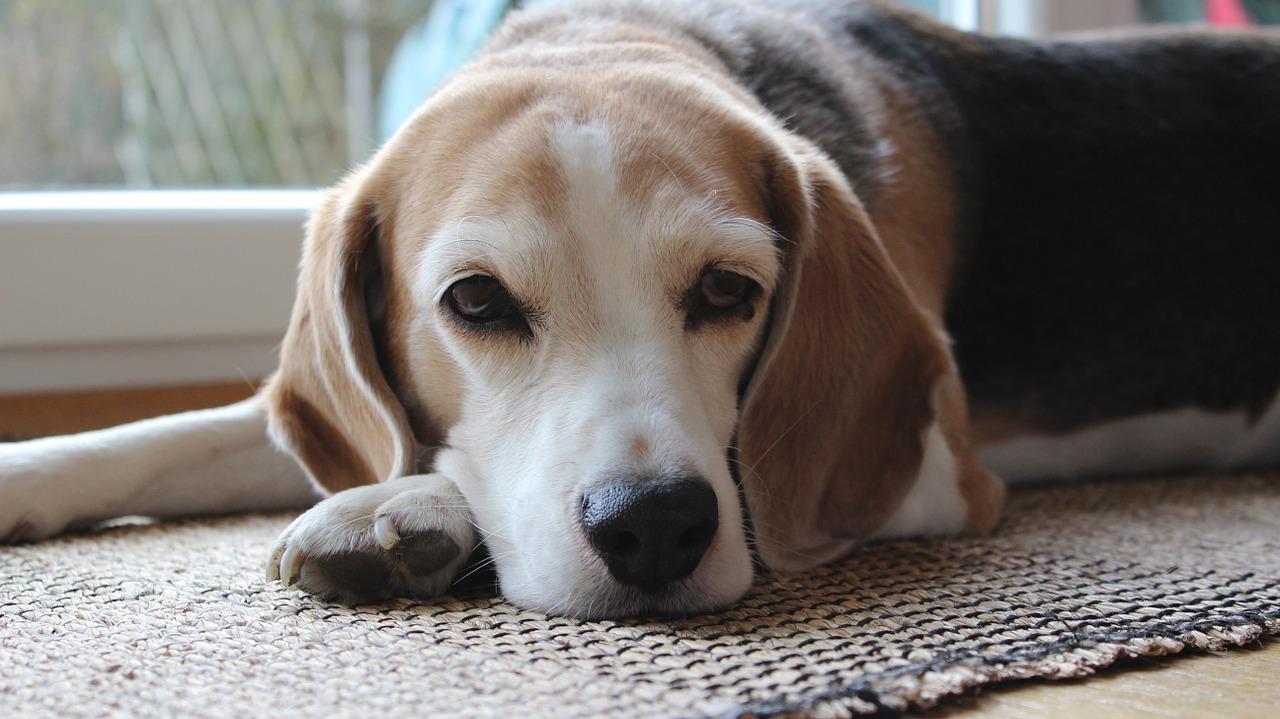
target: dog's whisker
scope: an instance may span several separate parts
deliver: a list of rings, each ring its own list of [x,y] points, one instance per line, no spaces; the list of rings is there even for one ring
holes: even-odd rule
[[[454,578],[452,582],[459,583],[471,577],[492,566],[496,566],[498,559],[508,556],[515,552],[506,552],[501,554],[490,554],[480,561],[468,567],[468,571]]]
[[[510,539],[502,533],[495,530],[489,530],[473,522],[472,525],[481,536],[481,541],[489,544],[489,539],[495,539],[503,541],[507,543],[511,543]]]
[[[760,453],[756,459],[757,464],[762,461],[798,426],[823,400],[819,399],[813,402],[784,430],[774,440],[764,451]]]
[[[712,226],[728,225],[746,227],[760,231],[771,242],[793,243],[793,241],[779,233],[775,228],[751,218],[745,217],[734,216],[720,219],[712,223]]]
[[[666,160],[661,155],[654,151],[650,151],[650,156],[658,162],[665,168],[667,172],[681,189],[682,194],[689,195],[688,190],[683,181]]]

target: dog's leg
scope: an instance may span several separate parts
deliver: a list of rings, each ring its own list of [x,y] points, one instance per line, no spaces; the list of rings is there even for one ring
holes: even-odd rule
[[[171,415],[92,432],[0,445],[0,541],[34,540],[115,517],[140,515],[164,518],[304,507],[313,504],[320,496],[293,459],[275,448],[268,439],[266,413],[256,398],[224,407]]]
[[[293,522],[278,539],[268,563],[267,577],[327,599],[356,603],[399,597],[429,598],[444,593],[479,542],[465,500],[453,481],[439,474],[406,476],[383,483],[345,490],[324,500]]]

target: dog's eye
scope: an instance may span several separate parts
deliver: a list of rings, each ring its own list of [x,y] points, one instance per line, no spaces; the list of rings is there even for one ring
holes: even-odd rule
[[[696,328],[709,321],[732,319],[748,320],[755,316],[754,301],[759,293],[759,285],[749,278],[731,271],[720,269],[708,269],[690,293],[686,302],[687,317],[686,326],[691,329]]]
[[[704,274],[701,280],[701,289],[702,295],[707,304],[720,309],[728,309],[739,306],[748,300],[754,285],[750,279],[742,275],[724,270],[710,270]]]
[[[489,326],[506,326],[512,329],[527,330],[528,326],[519,307],[502,284],[495,278],[483,275],[475,275],[459,280],[449,287],[445,295],[445,303],[455,316],[469,324]]]

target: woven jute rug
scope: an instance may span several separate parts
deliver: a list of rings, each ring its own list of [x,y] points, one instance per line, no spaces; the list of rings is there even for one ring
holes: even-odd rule
[[[482,591],[437,602],[401,602],[352,608],[322,603],[262,580],[262,559],[287,516],[259,516],[125,528],[0,550],[0,714],[7,716],[249,717],[264,716],[664,717],[810,715],[823,717],[924,707],[985,683],[1013,678],[1082,676],[1123,657],[1172,653],[1191,647],[1219,650],[1280,631],[1280,474],[1110,482],[1017,491],[999,534],[982,540],[899,542],[868,547],[841,564],[809,573],[762,577],[742,604],[722,613],[673,621],[572,621],[519,610]]]

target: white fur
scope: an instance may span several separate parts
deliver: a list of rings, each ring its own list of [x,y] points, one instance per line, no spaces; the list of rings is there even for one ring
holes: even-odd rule
[[[957,464],[939,426],[935,421],[923,434],[923,456],[917,479],[893,515],[872,535],[871,539],[956,535],[965,528],[967,505],[959,490]]]
[[[1096,476],[1200,470],[1223,471],[1280,462],[1280,396],[1256,422],[1250,422],[1244,411],[1215,413],[1191,408],[1122,419],[1062,436],[1027,436],[978,448],[978,456],[993,472],[1014,483]]]
[[[151,419],[99,431],[0,445],[0,538],[35,539],[51,536],[66,529],[126,515],[168,517],[309,506],[319,495],[292,458],[274,448],[267,439],[265,413],[255,399],[229,406]]]

